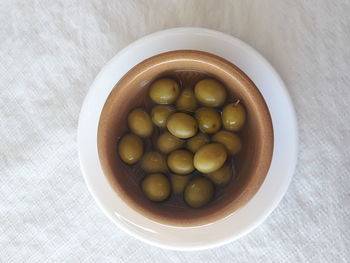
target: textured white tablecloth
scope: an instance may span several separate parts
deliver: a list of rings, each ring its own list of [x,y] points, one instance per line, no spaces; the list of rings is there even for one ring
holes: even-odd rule
[[[270,262],[350,262],[350,35],[350,4],[349,0],[318,1],[290,0],[258,1],[155,1],[99,1],[67,1],[1,0],[0,5],[0,169],[0,262]],[[295,105],[299,122],[300,150],[297,170],[287,193],[280,205],[258,229],[237,241],[219,248],[200,252],[179,252],[162,250],[145,244],[124,233],[108,220],[98,208],[84,184],[77,157],[76,133],[79,110],[90,85],[102,66],[124,46],[146,34],[163,29],[178,26],[199,26],[219,30],[242,39],[262,53],[279,72],[287,85]]]

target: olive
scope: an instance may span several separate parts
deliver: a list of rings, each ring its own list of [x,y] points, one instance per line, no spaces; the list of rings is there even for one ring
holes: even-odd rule
[[[192,176],[186,175],[180,175],[172,174],[170,178],[170,179],[172,186],[172,191],[175,193],[182,193],[184,190],[187,184],[191,177]]]
[[[157,80],[151,84],[149,95],[154,102],[160,104],[170,104],[174,102],[175,102],[178,97],[180,92],[180,88],[178,83],[174,80],[169,78],[163,78],[158,80]]]
[[[195,85],[195,96],[200,103],[206,106],[214,107],[218,107],[220,106],[225,102],[226,98],[226,90],[224,86],[219,82],[217,80],[211,79],[204,79],[200,81]]]
[[[160,173],[156,173],[148,175],[143,179],[142,184],[142,190],[147,197],[149,199],[153,201],[162,201],[166,199],[170,195],[171,189],[170,183],[168,179],[164,174]]]
[[[174,136],[167,131],[166,131],[160,135],[157,140],[156,144],[158,149],[162,152],[166,154],[167,154],[175,150],[180,148],[183,145],[184,141]]]
[[[231,164],[230,163],[226,163],[219,169],[211,173],[205,175],[215,183],[215,184],[219,185],[223,185],[228,183],[232,177],[233,173]]]
[[[148,173],[162,172],[166,170],[166,161],[163,155],[158,152],[148,152],[143,155],[141,162],[141,168],[147,172]]]
[[[152,134],[153,130],[153,124],[148,114],[144,110],[140,108],[137,108],[133,110],[128,114],[128,125],[131,131],[137,135],[141,137],[148,137]]]
[[[182,175],[191,173],[194,169],[193,162],[193,155],[190,151],[181,149],[180,150],[176,150],[172,152],[168,155],[167,162],[169,169],[173,172],[177,174],[181,174]]]
[[[205,133],[209,133],[209,134],[217,132],[221,127],[221,117],[219,113],[215,110],[211,108],[201,108],[196,111],[195,116],[196,119],[198,123],[198,126],[201,131]]]
[[[118,146],[118,151],[119,155],[122,160],[123,161],[128,164],[133,164],[140,160],[143,154],[144,148],[142,139],[137,136],[133,134],[125,134],[120,140]]]
[[[214,186],[212,182],[208,179],[204,177],[198,177],[196,178],[191,180],[187,185],[184,192],[184,199],[186,203],[190,206],[194,208],[198,208],[203,206],[206,204],[213,198],[214,194]]]
[[[210,143],[203,146],[195,153],[194,158],[194,167],[199,171],[203,173],[210,173],[219,169],[223,165],[227,158],[227,152],[225,147],[220,143]]]
[[[236,154],[241,150],[242,144],[241,140],[239,136],[233,133],[227,131],[221,130],[212,136],[212,141],[217,142],[222,144],[226,147],[228,154],[232,154],[232,155]]]
[[[192,89],[190,88],[185,88],[180,94],[180,95],[176,103],[176,109],[180,111],[186,111],[193,112],[197,107],[197,102]]]
[[[198,127],[196,120],[191,116],[187,114],[183,113],[174,113],[168,118],[167,123],[167,127],[170,133],[175,136],[179,138],[184,139],[189,138],[193,136],[197,133]]]
[[[224,128],[231,131],[236,131],[240,130],[243,125],[244,125],[246,117],[246,113],[244,108],[239,101],[238,102],[229,104],[224,107],[222,114],[222,120]]]
[[[171,106],[163,105],[157,105],[153,107],[151,113],[151,118],[154,124],[159,127],[161,128],[165,128],[167,119],[171,114],[175,112],[175,108]]]
[[[188,149],[194,153],[202,146],[206,144],[210,141],[208,136],[206,134],[202,133],[198,133],[198,134],[191,138],[186,141],[186,145],[187,149]]]

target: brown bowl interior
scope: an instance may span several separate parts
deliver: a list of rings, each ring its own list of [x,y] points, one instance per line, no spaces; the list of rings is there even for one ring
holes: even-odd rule
[[[179,50],[165,53],[152,57],[142,62],[129,71],[117,84],[107,99],[101,114],[98,130],[98,148],[100,161],[105,175],[117,193],[130,206],[150,219],[169,225],[191,226],[205,224],[227,216],[248,202],[258,190],[265,178],[269,168],[272,157],[273,143],[273,130],[270,115],[264,99],[252,81],[238,68],[222,58],[204,52],[188,50]],[[194,209],[183,206],[173,206],[174,202],[154,203],[146,199],[140,189],[140,182],[144,175],[137,166],[129,166],[124,164],[117,155],[117,147],[118,139],[128,131],[126,118],[129,111],[134,108],[139,106],[151,109],[151,104],[148,98],[148,87],[151,82],[163,76],[175,78],[181,83],[182,87],[192,87],[199,80],[209,76],[219,80],[226,86],[230,98],[239,98],[245,106],[247,113],[247,121],[240,133],[243,143],[243,150],[233,159],[236,171],[235,176],[220,194],[204,208]]]

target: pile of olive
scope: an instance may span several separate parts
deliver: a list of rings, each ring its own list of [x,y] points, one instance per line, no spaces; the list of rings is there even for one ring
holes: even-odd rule
[[[127,115],[128,126],[131,132],[121,138],[118,145],[118,150],[121,160],[130,165],[138,162],[146,175],[142,180],[141,185],[142,191],[148,199],[159,202],[167,199],[172,194],[182,194],[186,204],[192,207],[202,207],[214,198],[215,185],[223,186],[229,182],[233,174],[231,160],[228,156],[237,154],[241,149],[242,144],[239,136],[233,132],[240,130],[244,123],[246,118],[245,110],[238,99],[232,103],[228,102],[226,89],[221,83],[214,79],[204,79],[198,82],[194,88],[181,88],[178,82],[169,78],[162,78],[152,83],[149,90],[149,96],[155,104],[151,110],[150,114],[141,108],[135,108]],[[153,144],[151,151],[145,152],[144,139],[152,137]]]

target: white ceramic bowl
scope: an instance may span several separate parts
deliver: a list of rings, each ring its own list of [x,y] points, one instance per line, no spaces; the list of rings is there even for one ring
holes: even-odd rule
[[[78,147],[80,162],[85,180],[91,193],[100,207],[109,218],[122,229],[142,241],[164,248],[179,250],[196,250],[214,247],[230,242],[248,233],[263,221],[277,205],[285,193],[294,171],[297,157],[297,123],[291,100],[283,83],[276,72],[264,58],[249,46],[236,38],[216,31],[199,28],[176,28],[155,33],[138,40],[122,50],[101,70],[91,87],[86,97],[80,114],[78,130]],[[273,157],[267,177],[257,194],[243,207],[227,217],[209,224],[195,227],[177,227],[160,224],[151,220],[136,212],[123,201],[110,186],[102,171],[99,161],[97,149],[97,130],[100,114],[107,97],[115,85],[123,75],[135,65],[147,58],[163,52],[181,49],[189,49],[206,51],[222,57],[230,61],[244,71],[254,82],[262,94],[269,108],[274,128],[274,146]]]

